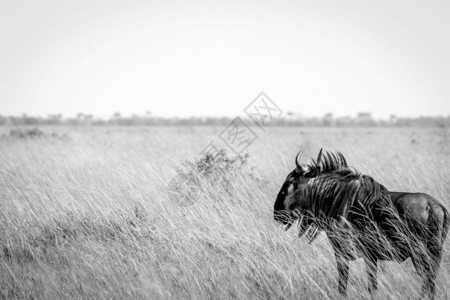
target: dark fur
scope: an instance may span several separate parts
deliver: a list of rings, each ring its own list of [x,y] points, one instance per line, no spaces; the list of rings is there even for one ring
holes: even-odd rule
[[[365,260],[370,281],[369,288],[371,292],[377,288],[376,272],[378,260],[395,260],[400,262],[411,257],[417,270],[424,280],[424,290],[433,298],[435,293],[435,279],[442,255],[442,245],[449,229],[448,213],[444,206],[437,200],[425,194],[417,194],[390,192],[370,176],[363,175],[348,166],[345,158],[341,153],[325,152],[321,150],[317,159],[309,165],[302,165],[289,174],[278,195],[274,208],[274,219],[285,224],[291,224],[294,219],[302,217],[299,227],[301,236],[310,226],[326,231],[335,252],[339,276],[339,291],[346,294],[348,273],[348,261],[362,256]],[[291,184],[294,188],[289,194],[288,190]]]

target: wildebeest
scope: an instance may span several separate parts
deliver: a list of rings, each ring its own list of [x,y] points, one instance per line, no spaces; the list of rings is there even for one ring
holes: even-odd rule
[[[300,158],[304,149],[295,157],[296,168],[288,175],[277,196],[274,208],[274,219],[287,226],[286,231],[297,219],[300,237],[308,231],[309,240],[313,241],[320,231],[326,232],[334,251],[339,275],[338,291],[342,294],[346,294],[349,269],[349,261],[360,257],[364,258],[369,279],[369,292],[373,293],[377,288],[377,260],[386,260],[402,262],[410,257],[423,282],[422,292],[433,298],[435,294],[435,279],[441,260],[443,243],[449,228],[448,212],[441,202],[428,195],[420,193],[410,193],[390,192],[382,185],[369,176],[360,173],[348,166],[345,158],[340,152],[320,152],[317,159],[309,164],[300,164]]]

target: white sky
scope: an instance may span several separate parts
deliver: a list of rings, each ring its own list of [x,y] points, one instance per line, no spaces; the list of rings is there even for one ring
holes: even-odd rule
[[[376,117],[431,115],[450,115],[450,1],[336,1],[332,0],[296,1],[102,1],[34,1],[0,0],[0,115],[28,114],[45,116],[50,113],[62,113],[69,117],[81,111],[108,118],[113,112],[144,114],[148,109],[156,115],[170,116],[209,115],[242,115],[242,111],[261,91],[265,91],[284,111],[294,111],[309,115],[320,115],[329,112],[339,115],[353,115],[361,111],[371,111]]]

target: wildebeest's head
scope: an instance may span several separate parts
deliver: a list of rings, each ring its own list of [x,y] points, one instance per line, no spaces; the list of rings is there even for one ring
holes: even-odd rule
[[[299,220],[299,235],[302,235],[313,223],[315,219],[310,210],[310,203],[306,200],[310,199],[309,194],[312,190],[307,186],[312,183],[315,178],[326,173],[333,172],[337,170],[341,170],[348,167],[345,158],[339,153],[327,153],[323,154],[321,149],[316,160],[309,164],[302,164],[300,160],[305,149],[302,149],[297,155],[295,159],[296,168],[288,174],[277,196],[274,207],[274,219],[284,225],[287,225],[286,230],[297,220]]]
[[[277,196],[274,208],[274,220],[290,227],[294,221],[302,217],[302,205],[301,201],[295,201],[300,195],[303,185],[307,184],[314,174],[314,170],[312,166],[300,163],[301,156],[305,149],[302,149],[297,155],[295,159],[296,168],[288,174]],[[306,229],[309,225],[306,219],[304,223]]]

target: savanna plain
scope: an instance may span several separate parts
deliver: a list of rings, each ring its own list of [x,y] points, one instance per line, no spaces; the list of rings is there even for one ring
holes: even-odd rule
[[[212,141],[225,148],[218,137],[222,127],[42,127],[43,135],[34,137],[20,137],[10,134],[11,127],[0,127],[0,298],[54,299],[63,298],[112,299],[339,299],[334,255],[324,233],[311,245],[303,238],[297,238],[295,230],[284,231],[273,220],[273,203],[286,175],[295,167],[294,159],[301,146],[309,144],[302,160],[308,162],[321,148],[341,151],[350,165],[361,172],[372,176],[390,190],[428,193],[450,207],[450,130],[446,128],[295,128],[268,127],[264,131],[254,128],[259,137],[247,150],[249,156],[239,161],[233,160],[233,152],[227,149],[229,167],[202,166],[199,170],[197,189],[187,206],[168,195],[168,183],[188,165],[197,167],[202,158],[201,151]],[[420,299],[421,281],[408,259],[405,263],[383,262],[379,265],[379,288],[375,299]],[[348,299],[370,299],[363,261],[358,259],[350,265]],[[448,299],[450,295],[450,257],[448,240],[437,280],[437,299]]]

